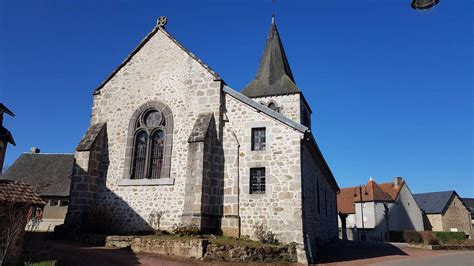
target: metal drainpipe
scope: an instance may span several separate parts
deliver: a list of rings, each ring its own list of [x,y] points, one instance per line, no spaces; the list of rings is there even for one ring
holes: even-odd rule
[[[240,238],[241,234],[241,227],[240,208],[240,146],[241,146],[237,137],[234,131],[230,130],[229,131],[231,132],[235,139],[237,143],[237,175],[236,179],[237,185],[237,216],[239,217],[238,220],[238,238]]]

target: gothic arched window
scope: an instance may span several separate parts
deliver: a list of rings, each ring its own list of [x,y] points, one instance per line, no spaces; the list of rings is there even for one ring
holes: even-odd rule
[[[170,177],[171,157],[171,150],[173,133],[172,129],[173,123],[173,117],[171,111],[167,105],[157,101],[146,103],[134,113],[130,122],[125,167],[125,179],[161,179]]]

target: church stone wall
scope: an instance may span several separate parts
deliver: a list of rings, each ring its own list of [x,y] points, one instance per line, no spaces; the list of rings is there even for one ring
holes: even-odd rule
[[[270,101],[274,101],[280,109],[280,113],[285,116],[296,122],[300,123],[301,116],[301,112],[300,95],[298,94],[291,94],[287,95],[272,96],[264,97],[251,98],[255,101],[259,103],[265,103],[266,106]]]
[[[301,168],[300,141],[303,135],[299,132],[250,107],[229,95],[226,95],[225,100],[226,109],[224,135],[225,172],[224,183],[224,210],[223,229],[233,223],[237,224],[239,219],[233,219],[240,216],[241,230],[241,235],[247,235],[254,238],[254,226],[257,222],[266,224],[270,230],[276,234],[277,239],[283,242],[295,242],[303,244],[301,197]],[[264,194],[250,194],[249,190],[250,172],[251,167],[266,167],[266,190]],[[262,151],[251,151],[251,130],[255,127],[266,127],[266,149]]]
[[[95,94],[91,120],[91,124],[102,122],[107,123],[109,154],[109,165],[105,182],[106,186],[101,193],[102,203],[109,205],[115,217],[116,225],[123,231],[133,231],[146,229],[146,222],[151,211],[158,210],[165,211],[162,221],[162,229],[171,229],[173,225],[180,224],[184,201],[184,186],[186,175],[186,167],[188,152],[188,138],[198,113],[205,112],[213,112],[215,116],[219,117],[221,90],[221,81],[215,81],[215,77],[164,33],[160,29],[132,58],[115,76],[104,85],[99,94]],[[124,175],[124,168],[129,120],[137,109],[146,102],[151,100],[161,101],[171,108],[174,120],[172,157],[170,177],[174,179],[174,185],[145,186],[137,185],[119,185],[119,181]],[[218,125],[220,120],[216,119]]]
[[[307,250],[313,252],[312,256],[314,257],[315,247],[320,246],[337,238],[338,237],[337,220],[337,208],[336,193],[333,187],[327,182],[321,169],[321,164],[317,162],[311,142],[303,142],[302,148],[302,161],[304,162],[302,166],[303,192],[304,233],[306,241],[310,243],[312,248]]]

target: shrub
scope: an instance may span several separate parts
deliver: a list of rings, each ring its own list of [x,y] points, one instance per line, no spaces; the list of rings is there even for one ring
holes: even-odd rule
[[[415,231],[404,231],[403,235],[403,239],[408,243],[420,243],[422,242],[422,238],[419,232]]]
[[[184,225],[179,224],[173,226],[173,233],[179,236],[195,236],[200,234],[201,232],[200,228],[198,226],[194,225],[188,225],[184,226]]]
[[[148,221],[149,224],[153,229],[155,233],[159,233],[161,232],[160,228],[161,222],[161,220],[165,212],[156,210],[154,211],[153,211],[149,214]]]
[[[430,232],[429,233],[431,234],[425,234],[427,235],[423,237],[423,243],[429,245],[439,245],[440,243],[438,239]]]
[[[257,239],[263,243],[274,244],[278,244],[278,240],[277,240],[275,235],[272,231],[268,230],[268,228],[265,224],[261,223],[256,223],[254,226],[254,233]]]
[[[467,239],[467,236],[463,233],[465,232],[433,232],[436,238],[443,243],[452,242],[457,242],[462,241]]]

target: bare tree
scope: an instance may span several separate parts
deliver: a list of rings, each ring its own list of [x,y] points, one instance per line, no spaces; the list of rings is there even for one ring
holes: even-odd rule
[[[10,202],[2,204],[0,211],[0,265],[6,265],[8,260],[11,260],[20,255],[23,236],[26,224],[30,218],[31,214],[31,208],[29,205]]]

